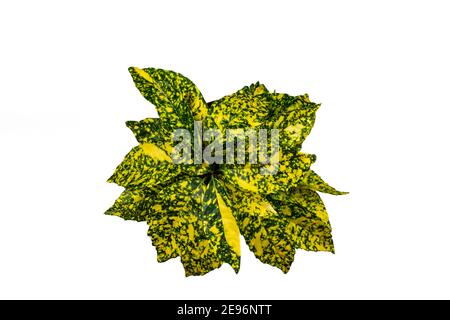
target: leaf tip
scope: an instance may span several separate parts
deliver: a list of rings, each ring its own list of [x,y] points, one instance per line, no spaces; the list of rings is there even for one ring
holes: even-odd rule
[[[230,264],[230,265],[234,271],[236,275],[237,274],[238,274],[240,270],[240,264],[238,265],[234,265]]]
[[[329,192],[325,192],[333,195],[346,195],[350,193],[345,191],[340,191],[333,188],[335,190],[330,190]]]
[[[130,121],[126,121],[125,124],[127,127],[131,129],[137,122],[138,121],[128,120]]]
[[[128,70],[132,77],[134,77],[138,75],[143,75],[141,74],[146,72],[142,69],[134,66],[132,66],[128,68]]]

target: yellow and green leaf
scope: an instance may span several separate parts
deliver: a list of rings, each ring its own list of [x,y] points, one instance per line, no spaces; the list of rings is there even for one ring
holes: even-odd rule
[[[128,128],[132,131],[136,138],[139,143],[154,143],[159,145],[163,145],[171,142],[172,138],[172,131],[168,127],[164,125],[160,118],[147,118],[140,121],[127,121],[126,124]]]
[[[130,67],[129,71],[134,81],[136,86],[143,96],[155,106],[159,116],[164,123],[171,129],[180,128],[192,128],[194,120],[201,120],[207,115],[207,106],[202,95],[196,86],[189,79],[178,73],[162,69],[148,68],[141,69],[136,67]]]
[[[226,129],[243,128],[256,128],[261,126],[269,114],[272,102],[272,100],[269,92],[263,84],[256,83],[245,87],[235,93],[224,97],[211,103],[208,112],[204,125],[209,128],[217,128],[224,133]]]
[[[259,260],[280,269],[284,272],[288,272],[294,259],[296,248],[311,251],[324,251],[335,252],[331,234],[331,228],[325,207],[318,194],[313,190],[298,188],[287,193],[280,193],[265,197],[259,194],[238,192],[232,184],[227,186],[233,195],[231,198],[240,230],[250,249]]]
[[[272,94],[273,104],[273,108],[271,111],[271,115],[265,123],[268,128],[279,129],[280,138],[280,147],[285,150],[300,148],[302,144],[311,131],[315,121],[316,112],[320,106],[320,104],[312,103],[309,99],[308,95],[292,96],[285,94],[276,94]]]
[[[237,222],[241,233],[244,237],[248,246],[258,259],[267,264],[277,267],[286,273],[294,260],[295,250],[294,238],[289,236],[286,232],[288,225],[288,220],[281,214],[275,210],[271,203],[260,194],[252,193],[246,193],[238,190],[232,185],[228,185],[231,195],[231,199]]]
[[[153,189],[159,185],[165,183],[178,176],[183,169],[183,167],[179,166],[177,167],[167,160],[168,155],[161,149],[150,147],[150,149],[159,151],[155,154],[149,156],[147,144],[143,144],[135,147],[128,153],[123,161],[116,169],[113,175],[109,178],[108,182],[113,182],[120,186],[127,188],[134,187],[134,188],[139,187]]]
[[[149,213],[150,206],[156,194],[155,191],[146,190],[138,187],[139,188],[128,188],[123,191],[119,197],[115,202],[105,213],[106,214],[120,217],[126,220],[141,221],[146,221],[147,217]]]
[[[288,194],[276,195],[268,196],[275,210],[283,214],[289,222],[286,229],[286,233],[294,238],[295,247],[310,251],[323,251],[334,252],[334,245],[332,240],[331,229],[327,212],[325,207],[320,197],[315,191],[304,188],[295,188]]]
[[[149,226],[149,234],[158,253],[158,261],[165,261],[179,255],[187,276],[204,274],[221,266],[224,262],[230,264],[237,273],[239,269],[240,258],[239,235],[238,228],[230,209],[227,197],[213,178],[207,182],[205,178],[195,177],[187,177],[174,183],[160,192],[150,211],[151,212],[147,219]]]
[[[137,146],[130,151],[120,165],[116,169],[113,175],[109,178],[108,182],[113,182],[120,186],[127,188],[130,187],[138,187],[147,188],[152,190],[156,187],[169,182],[178,176],[183,174],[192,175],[201,175],[206,173],[208,169],[204,166],[192,164],[173,164],[170,154],[170,146],[166,149],[158,147],[155,143],[144,143]]]

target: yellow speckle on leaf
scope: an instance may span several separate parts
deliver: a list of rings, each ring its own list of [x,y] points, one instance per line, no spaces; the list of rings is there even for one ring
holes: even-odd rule
[[[235,253],[240,257],[240,234],[238,226],[230,208],[226,205],[220,193],[216,191],[217,202],[222,219],[224,229],[225,237],[227,242]]]
[[[237,178],[236,181],[237,183],[240,187],[249,191],[257,193],[258,191],[258,190],[257,186],[239,178]]]
[[[274,128],[278,128],[281,123],[284,119],[284,116],[280,116],[274,124]]]
[[[262,85],[260,85],[255,89],[254,94],[255,96],[264,93],[265,89],[266,88]]]
[[[263,250],[261,240],[261,233],[259,232],[257,233],[256,233],[255,237],[250,241],[251,245],[253,245],[255,248],[257,257],[258,256],[262,256],[263,254]]]
[[[211,232],[215,234],[218,234],[219,232],[219,231],[216,226],[212,226],[210,229]]]
[[[194,229],[192,225],[193,224],[189,224],[188,226],[188,230],[189,240],[192,240],[190,241],[194,240]]]
[[[153,159],[159,161],[163,161],[172,162],[172,160],[168,154],[164,152],[164,151],[154,144],[150,143],[144,143],[140,145],[144,153],[149,156]]]
[[[293,138],[299,138],[302,132],[302,129],[305,127],[300,123],[295,124],[297,125],[292,125],[285,128],[285,131],[291,136],[291,140]]]
[[[133,68],[136,73],[141,77],[150,82],[154,81],[153,80],[149,74],[145,71],[139,68],[135,67]]]

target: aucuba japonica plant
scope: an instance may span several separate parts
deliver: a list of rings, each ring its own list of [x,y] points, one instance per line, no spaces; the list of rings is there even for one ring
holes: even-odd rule
[[[140,143],[131,150],[109,179],[125,189],[106,214],[118,216],[127,220],[146,221],[149,227],[148,232],[157,251],[157,260],[163,262],[179,256],[184,267],[186,275],[203,275],[227,262],[238,273],[240,264],[240,234],[244,237],[247,244],[259,260],[288,272],[293,261],[296,249],[334,252],[331,230],[327,212],[318,192],[340,195],[346,193],[338,191],[326,183],[310,168],[317,157],[300,151],[303,142],[312,129],[319,104],[311,102],[307,95],[292,96],[282,93],[269,92],[264,85],[257,83],[245,87],[235,93],[207,104],[198,89],[189,79],[178,73],[160,69],[130,67],[129,71],[140,93],[156,107],[159,117],[125,122]],[[259,162],[252,161],[232,163],[218,160],[214,161],[196,161],[196,155],[177,162],[180,144],[176,136],[177,129],[189,134],[193,138],[183,142],[184,151],[199,150],[199,143],[214,137],[215,155],[223,151],[218,146],[231,144],[226,135],[231,128],[241,134],[240,128],[247,131],[268,130],[276,133],[276,143],[259,140],[256,150],[264,144],[271,146],[269,154],[259,153]],[[239,152],[233,148],[240,160],[251,158],[256,146],[251,144]],[[207,137],[200,133],[208,130],[214,133]],[[200,151],[212,150],[211,145],[205,145]],[[202,128],[199,134],[198,123]]]

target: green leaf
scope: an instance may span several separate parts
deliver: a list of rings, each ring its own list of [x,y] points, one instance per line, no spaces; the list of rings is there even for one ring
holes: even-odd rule
[[[131,150],[126,156],[122,163],[117,167],[113,175],[108,180],[108,182],[113,182],[125,188],[134,187],[139,187],[153,189],[159,185],[167,182],[179,175],[181,170],[184,169],[181,166],[177,167],[167,160],[168,155],[160,149],[152,148],[161,152],[157,155],[151,156],[144,151],[144,145],[139,145]]]
[[[253,193],[245,193],[237,191],[232,185],[228,185],[234,210],[241,234],[244,236],[247,244],[256,257],[264,263],[277,267],[286,273],[294,260],[295,248],[294,237],[286,233],[289,221],[283,215],[276,211],[269,201],[259,194]]]
[[[178,73],[166,70],[151,68],[140,69],[136,67],[130,67],[129,71],[134,81],[136,86],[143,96],[155,106],[161,119],[170,129],[181,128],[192,129],[193,120],[201,120],[207,115],[207,106],[202,95],[196,86],[189,79]]]
[[[316,112],[320,105],[311,102],[308,95],[292,96],[285,94],[272,94],[273,104],[273,108],[271,111],[271,115],[267,120],[265,124],[267,127],[280,130],[280,147],[284,150],[289,150],[294,148],[300,148],[302,144],[310,132],[314,124]]]
[[[209,168],[199,165],[179,165],[173,164],[170,154],[170,145],[165,149],[159,147],[155,144],[151,143],[144,143],[135,147],[128,153],[123,161],[116,169],[114,173],[108,180],[108,182],[113,182],[125,188],[132,187],[140,187],[154,190],[158,186],[165,184],[176,178],[178,176],[183,174],[192,175],[201,175],[206,173]]]
[[[139,143],[152,143],[156,144],[162,148],[166,143],[171,143],[172,138],[172,134],[171,130],[164,125],[160,118],[147,118],[140,121],[127,121],[126,124],[128,128],[132,131],[136,138]]]
[[[139,188],[130,188],[124,190],[119,197],[115,202],[112,207],[108,209],[105,213],[106,214],[120,217],[126,220],[141,221],[146,221],[149,211],[152,200],[156,193],[155,191],[146,190]]]
[[[323,251],[334,252],[334,245],[332,240],[330,223],[326,209],[320,197],[315,191],[304,188],[294,188],[289,194],[273,195],[269,196],[270,201],[277,212],[281,212],[289,221],[286,231],[286,233],[294,236],[295,247],[310,251]]]
[[[212,102],[209,108],[205,123],[205,126],[209,128],[217,128],[224,132],[225,129],[240,128],[255,128],[261,126],[269,113],[272,101],[269,92],[263,84],[256,83],[245,87],[233,94],[224,97],[218,100]]]
[[[218,186],[218,182],[212,179],[208,182],[199,177],[189,177],[174,183],[160,192],[151,209],[151,213],[148,217],[149,234],[158,253],[158,261],[165,261],[178,255],[180,256],[187,276],[205,274],[221,266],[224,262],[230,264],[238,273],[240,260],[239,234],[237,225],[229,207],[227,195],[223,193],[222,187]]]
[[[325,206],[316,192],[308,189],[298,188],[288,193],[280,193],[266,197],[259,194],[238,192],[232,185],[227,185],[232,195],[231,199],[240,230],[250,249],[260,261],[281,269],[284,273],[288,272],[295,256],[295,249],[299,248],[310,251],[325,251],[334,252],[334,247],[331,235],[331,228]]]

